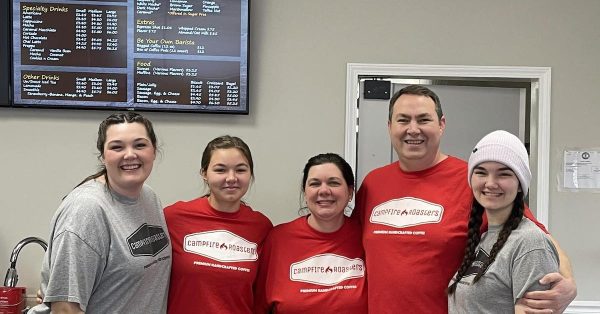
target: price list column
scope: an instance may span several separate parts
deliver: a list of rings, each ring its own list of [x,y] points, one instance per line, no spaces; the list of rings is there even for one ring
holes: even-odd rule
[[[135,0],[135,49],[134,102],[161,105],[200,106],[206,108],[214,107],[239,106],[240,62],[240,24],[241,4],[229,1],[225,7],[220,1],[163,0]],[[223,15],[232,16],[226,20]]]
[[[20,99],[91,101],[126,102],[127,76],[124,71],[127,65],[127,7],[123,5],[105,5],[61,3],[57,1],[40,3],[20,2],[21,20],[21,63],[15,69],[21,84]],[[44,66],[44,71],[35,70],[36,66]]]

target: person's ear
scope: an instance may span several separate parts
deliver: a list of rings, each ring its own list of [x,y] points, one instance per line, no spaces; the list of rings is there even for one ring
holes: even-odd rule
[[[443,133],[445,129],[446,124],[446,120],[444,115],[442,115],[441,119],[440,117],[440,121],[439,123],[441,132]]]

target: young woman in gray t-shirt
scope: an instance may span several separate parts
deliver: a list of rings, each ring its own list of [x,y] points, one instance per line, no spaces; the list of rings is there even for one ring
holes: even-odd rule
[[[550,289],[538,282],[545,274],[558,271],[558,254],[549,237],[535,224],[522,215],[525,207],[524,199],[529,187],[531,176],[527,151],[522,143],[516,136],[504,131],[494,131],[481,139],[474,149],[469,159],[468,168],[468,178],[474,197],[469,225],[467,244],[463,261],[448,288],[448,301],[449,313],[522,313],[517,301],[525,292]],[[488,231],[480,235],[480,231],[484,210],[488,220]]]

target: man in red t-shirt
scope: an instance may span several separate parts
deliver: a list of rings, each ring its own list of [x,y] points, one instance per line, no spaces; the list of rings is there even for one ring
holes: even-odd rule
[[[356,212],[363,225],[363,242],[366,254],[369,313],[447,313],[446,287],[462,260],[466,243],[468,222],[472,197],[472,193],[467,183],[467,163],[461,160],[444,154],[440,151],[440,141],[446,125],[438,96],[426,87],[412,84],[397,92],[390,101],[388,124],[389,136],[400,161],[374,170],[366,176],[357,194]],[[560,254],[561,274],[549,274],[540,280],[544,283],[552,283],[552,290],[527,294],[520,302],[532,309],[550,309],[555,313],[562,312],[576,295],[576,288],[568,259],[553,239]],[[525,215],[535,221],[528,208]]]

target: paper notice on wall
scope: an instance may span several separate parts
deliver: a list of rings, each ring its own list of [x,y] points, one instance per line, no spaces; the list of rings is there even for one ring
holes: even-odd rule
[[[600,189],[600,150],[564,150],[564,179],[563,188],[570,189]]]

